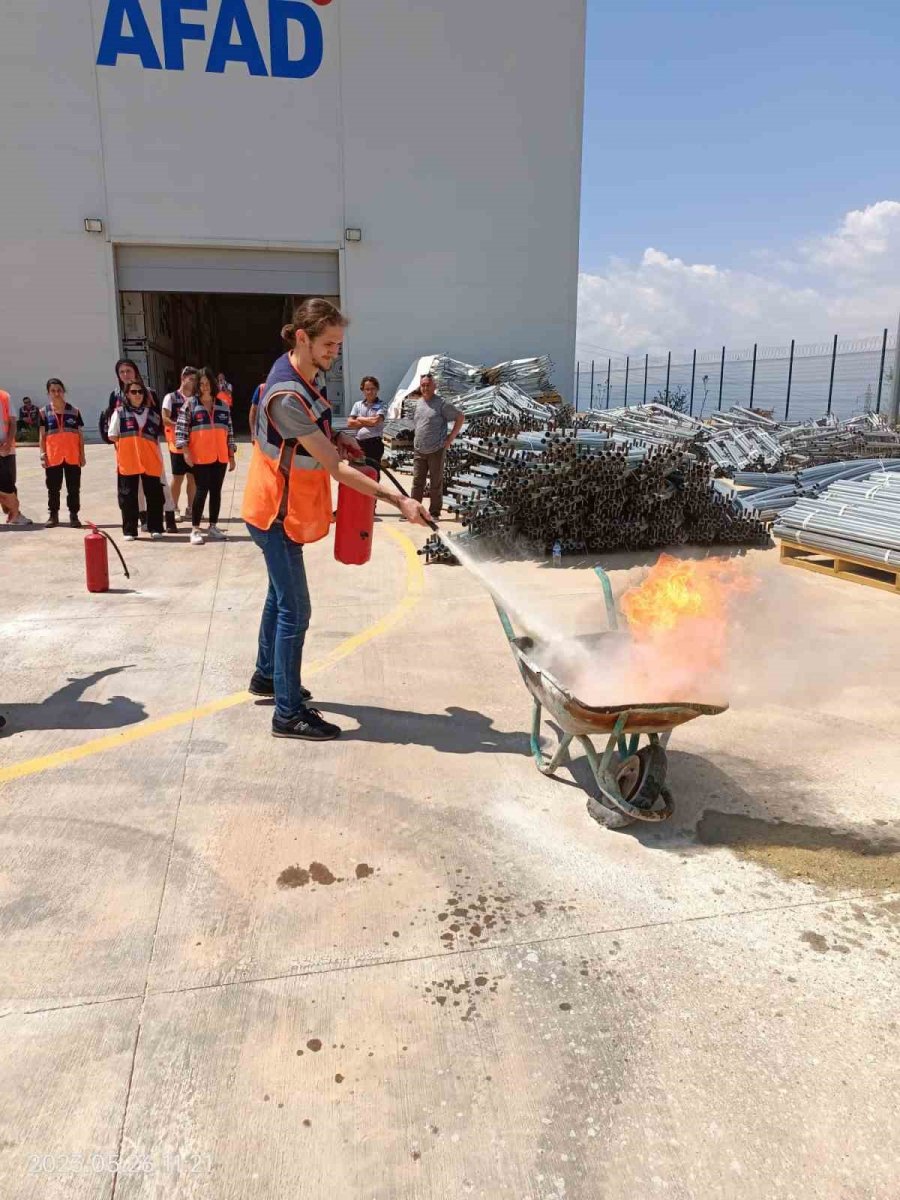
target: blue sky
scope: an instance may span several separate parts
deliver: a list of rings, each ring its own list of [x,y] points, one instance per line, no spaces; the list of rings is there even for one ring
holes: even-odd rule
[[[677,0],[588,0],[588,28],[581,269],[590,278],[608,279],[613,259],[617,260],[615,295],[621,307],[624,265],[630,266],[639,293],[643,256],[649,247],[684,266],[709,263],[727,274],[737,294],[743,274],[800,294],[811,289],[809,335],[838,315],[847,322],[846,304],[835,314],[832,291],[841,284],[809,248],[846,233],[847,215],[900,197],[900,6],[867,0],[801,2]],[[617,337],[616,349],[653,332],[643,318],[632,330],[608,320],[581,335],[602,341]],[[895,267],[900,210],[876,209],[879,232]],[[859,328],[880,324],[880,308],[859,310]],[[696,338],[717,340],[713,306]],[[669,267],[662,259],[644,265],[650,270]],[[582,324],[591,319],[582,302]]]

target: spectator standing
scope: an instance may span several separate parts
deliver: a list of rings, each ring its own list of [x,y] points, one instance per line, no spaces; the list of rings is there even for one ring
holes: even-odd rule
[[[195,367],[185,366],[181,373],[181,380],[179,389],[166,395],[162,407],[162,415],[169,452],[173,478],[171,488],[174,509],[177,516],[183,482],[187,478],[187,495],[185,515],[189,513],[195,494],[195,483],[193,473],[184,460],[184,453],[176,446],[176,436],[178,419],[183,405],[196,394],[200,374]]]
[[[432,520],[438,520],[442,512],[444,468],[446,453],[458,435],[464,423],[464,415],[459,408],[437,395],[433,374],[427,373],[420,376],[419,393],[414,416],[414,465],[412,497],[421,503],[425,491],[426,479],[429,479],[429,508]],[[448,433],[449,421],[453,421],[453,430]]]
[[[48,493],[49,527],[58,527],[62,485],[65,479],[67,507],[72,528],[82,528],[79,517],[81,472],[86,460],[83,433],[84,423],[80,411],[66,401],[66,390],[60,378],[50,378],[46,385],[49,402],[39,413],[40,431],[40,453]]]
[[[232,386],[227,380],[223,372],[219,372],[216,381],[217,388],[216,392],[217,398],[231,410],[233,403],[233,391]]]
[[[264,379],[257,387],[252,394],[249,415],[249,429],[251,444],[256,441],[257,432],[256,429],[258,410],[266,389],[266,382]]]
[[[383,433],[385,418],[385,406],[380,398],[380,384],[375,376],[364,376],[360,386],[363,398],[354,404],[348,422],[348,429],[356,438],[364,452],[366,458],[375,466],[380,479],[380,465],[384,450]]]
[[[0,506],[6,515],[8,525],[19,526],[29,526],[34,523],[22,514],[19,504],[16,486],[16,423],[8,393],[0,389]]]
[[[19,411],[18,426],[20,432],[36,428],[39,426],[40,411],[29,396],[24,397]]]
[[[230,408],[217,396],[217,380],[208,366],[200,371],[197,395],[184,404],[179,416],[176,434],[176,446],[183,451],[186,465],[193,470],[196,488],[192,509],[192,531],[190,540],[193,545],[203,545],[205,539],[200,527],[207,498],[209,502],[209,522],[207,537],[220,541],[226,536],[217,526],[220,513],[222,488],[226,472],[235,470],[235,445]]]
[[[115,408],[110,417],[107,434],[116,449],[118,480],[118,495],[125,540],[134,541],[138,538],[139,508],[138,492],[141,485],[145,496],[147,525],[151,538],[157,539],[163,537],[163,512],[164,500],[162,484],[163,463],[159,440],[162,430],[161,409],[152,403],[148,390],[141,381],[134,380],[127,385],[124,404]]]

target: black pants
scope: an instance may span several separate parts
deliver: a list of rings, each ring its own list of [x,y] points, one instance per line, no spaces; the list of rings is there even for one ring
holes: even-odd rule
[[[227,463],[214,462],[209,464],[195,464],[193,468],[196,490],[192,510],[192,526],[196,529],[200,526],[207,497],[209,498],[209,525],[216,525],[220,514],[222,488],[227,468]]]
[[[147,525],[149,533],[162,533],[164,496],[160,478],[146,474],[140,475],[120,475],[118,477],[118,498],[122,516],[122,528],[125,535],[137,536],[139,524],[138,493],[139,482],[143,483],[144,496],[147,507]]]
[[[81,466],[65,463],[45,468],[46,485],[48,492],[48,507],[50,515],[59,515],[62,485],[65,478],[68,512],[75,517],[80,511],[80,492]]]
[[[359,444],[370,463],[375,466],[380,479],[380,466],[384,451],[384,443],[381,437],[369,438],[360,440]]]

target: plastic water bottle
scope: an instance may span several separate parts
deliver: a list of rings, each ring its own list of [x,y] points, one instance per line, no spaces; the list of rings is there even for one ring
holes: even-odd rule
[[[552,564],[554,568],[559,568],[562,564],[562,549],[560,541],[557,539],[554,543],[552,549]]]

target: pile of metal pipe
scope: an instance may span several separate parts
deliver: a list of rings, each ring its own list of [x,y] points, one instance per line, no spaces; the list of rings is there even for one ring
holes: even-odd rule
[[[580,430],[495,435],[483,438],[460,438],[448,456],[448,485],[450,505],[471,535],[502,546],[523,545],[549,552],[558,540],[566,554],[650,549],[681,544],[756,544],[768,541],[764,525],[714,485],[710,465],[680,448],[630,445],[614,434]]]
[[[488,417],[495,420],[547,425],[553,418],[555,412],[550,406],[536,401],[524,390],[512,383],[502,383],[472,391],[454,401],[455,406],[463,412],[469,421],[481,417]]]
[[[533,398],[552,391],[551,377],[553,368],[552,360],[546,355],[509,361],[483,369],[483,383],[488,385],[513,384]]]
[[[780,517],[773,530],[774,535],[795,544],[852,555],[877,565],[900,566],[900,474],[880,468],[856,480],[842,480],[831,485],[818,497],[802,497]]]
[[[859,461],[851,460],[807,468],[787,476],[783,474],[761,475],[757,473],[740,473],[735,476],[734,484],[752,483],[753,487],[738,494],[738,500],[745,510],[764,521],[772,520],[787,509],[795,507],[799,499],[817,497],[840,481],[852,481],[867,477],[878,469],[880,474],[891,477],[900,472],[900,461],[870,459]]]

